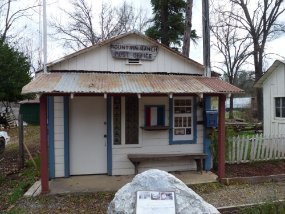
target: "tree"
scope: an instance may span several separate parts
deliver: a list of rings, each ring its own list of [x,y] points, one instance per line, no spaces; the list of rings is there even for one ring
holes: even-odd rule
[[[0,88],[0,100],[3,102],[14,102],[20,100],[24,98],[21,94],[22,87],[31,81],[31,78],[29,70],[30,68],[30,64],[28,58],[22,53],[18,51],[14,48],[10,46],[2,40],[0,40],[0,83],[1,81]]]
[[[32,9],[39,6],[36,2],[29,2],[29,6],[28,4],[23,4],[24,0],[21,4],[19,0],[1,0],[0,5],[0,40],[5,41],[9,38],[13,38],[17,36],[17,32],[11,33],[12,30],[13,32],[13,28],[19,20],[29,17],[31,15]],[[19,32],[23,29],[18,28]],[[27,27],[24,24],[23,28]],[[26,6],[22,6],[23,5],[28,5]]]
[[[147,29],[146,35],[154,39],[162,41],[160,42],[166,46],[170,46],[170,44],[179,45],[181,44],[181,41],[184,34],[184,15],[186,4],[184,0],[151,0],[151,4],[153,9],[154,18],[153,19],[153,26]]]
[[[182,54],[185,56],[189,57],[190,49],[190,41],[192,26],[192,16],[193,0],[187,0],[186,8],[185,19],[185,27],[183,41]]]
[[[212,43],[222,57],[222,59],[215,67],[222,71],[228,82],[234,85],[238,86],[238,78],[241,71],[247,60],[251,54],[249,48],[252,44],[248,33],[242,34],[237,27],[238,26],[238,22],[230,16],[228,16],[223,12],[226,7],[219,4],[212,11],[212,20],[211,32],[214,37],[214,41]],[[235,95],[231,94],[230,99],[230,105],[229,118],[232,119],[233,117],[233,99]],[[231,11],[235,11],[234,4],[226,5],[227,8],[230,7]]]
[[[94,17],[94,13],[92,5],[88,4],[86,0],[71,0],[72,9],[70,11],[63,9],[61,9],[68,22],[62,23],[56,19],[50,24],[55,29],[56,39],[62,39],[64,47],[70,48],[75,51],[79,49],[84,48],[117,35],[134,30],[144,31],[148,23],[147,13],[141,9],[138,11],[131,5],[124,1],[119,8],[112,7],[110,4],[102,4],[102,5],[99,17],[99,21],[96,21],[96,17]],[[97,32],[97,23],[99,23],[100,32]]]
[[[253,49],[252,53],[254,62],[255,77],[255,81],[258,81],[263,74],[263,64],[265,48],[267,42],[275,38],[282,32],[284,32],[284,23],[279,22],[278,19],[285,10],[284,5],[284,0],[258,0],[253,2],[246,0],[230,0],[238,10],[232,11],[228,10],[224,12],[233,18],[240,23],[239,28],[248,32],[253,43]],[[258,119],[262,120],[263,116],[263,111],[262,90],[257,88],[257,93]]]
[[[34,35],[32,38],[28,38],[27,34],[31,34],[35,29],[31,23],[32,17],[34,15],[35,9],[39,8],[38,0],[29,1],[23,0],[0,0],[0,40],[9,44],[25,53],[26,56],[29,56],[30,62],[33,62],[34,65],[33,68],[38,67],[35,56],[37,52],[41,51],[36,47],[31,43],[35,43]]]
[[[249,96],[253,96],[254,92],[254,71],[245,71],[243,70],[238,73],[238,74],[236,82],[236,86],[244,90],[245,91],[245,95]]]
[[[192,40],[196,45],[197,41],[200,37],[197,35],[196,30],[192,30],[192,16],[193,0],[187,0],[185,16],[185,27],[184,31],[183,40],[182,54],[187,57],[189,57],[190,51],[190,40]]]

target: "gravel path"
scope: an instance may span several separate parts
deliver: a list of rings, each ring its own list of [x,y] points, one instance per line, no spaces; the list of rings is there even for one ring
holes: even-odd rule
[[[267,183],[251,185],[238,185],[224,186],[210,192],[206,191],[201,192],[197,191],[206,201],[210,203],[216,207],[231,206],[246,204],[275,201],[281,199],[285,199],[285,180],[284,182],[272,183]]]
[[[283,199],[285,199],[285,181],[284,182],[256,184],[252,185],[235,185],[227,186],[216,183],[201,185],[195,185],[190,187],[200,195],[208,202],[217,207],[229,206],[273,201]],[[32,198],[24,198],[17,203],[11,211],[23,213],[99,213],[106,213],[108,203],[112,200],[114,193],[87,193],[85,194],[77,194],[55,195],[43,196]]]

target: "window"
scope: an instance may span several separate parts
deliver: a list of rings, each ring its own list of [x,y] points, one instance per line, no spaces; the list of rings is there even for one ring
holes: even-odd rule
[[[119,96],[115,96],[113,99],[113,131],[114,141],[114,145],[120,145],[121,143],[121,97]]]
[[[138,133],[139,129],[138,127],[139,119],[138,100],[137,96],[128,96],[124,97],[118,96],[114,96],[113,99],[113,144],[115,145],[130,144],[138,144]]]
[[[182,141],[193,140],[193,131],[194,133],[193,126],[193,100],[190,96],[189,98],[175,98],[173,101],[173,141]]]
[[[157,105],[155,106],[145,106],[145,127],[158,127],[165,126],[165,109],[164,105]]]
[[[125,101],[125,136],[126,136],[125,140],[125,144],[138,144],[139,119],[138,102],[138,97],[135,95],[131,96],[126,96]]]
[[[275,100],[275,115],[276,117],[285,118],[285,97],[276,97]]]

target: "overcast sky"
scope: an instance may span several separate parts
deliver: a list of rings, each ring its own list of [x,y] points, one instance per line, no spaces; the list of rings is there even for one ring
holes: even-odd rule
[[[49,18],[56,16],[60,11],[59,8],[66,8],[69,4],[69,0],[47,0],[48,4],[47,9],[47,13],[49,14]],[[202,30],[201,25],[202,27],[201,8],[201,2],[199,1],[198,0],[196,4],[194,0],[193,13],[193,29],[197,29],[196,30],[199,36],[202,36]],[[62,47],[60,47],[58,43],[57,43],[51,39],[49,39],[49,45],[48,61],[50,61],[54,60],[63,55],[64,55],[65,51],[62,51]],[[203,63],[202,49],[202,37],[199,42],[198,45],[192,45],[192,49],[191,52],[190,57],[197,61],[201,63]],[[142,7],[149,12],[147,13],[151,15],[152,11],[151,7],[150,0],[137,0],[133,1],[129,0],[125,0],[128,2],[132,4],[136,7],[138,8]],[[95,1],[89,0],[89,4],[90,2],[95,10],[96,8],[100,8],[102,4],[102,2],[111,2],[113,6],[121,4],[124,0],[97,0]],[[55,54],[50,51],[54,52],[54,50],[57,50]],[[98,9],[97,14],[98,16],[99,11]]]

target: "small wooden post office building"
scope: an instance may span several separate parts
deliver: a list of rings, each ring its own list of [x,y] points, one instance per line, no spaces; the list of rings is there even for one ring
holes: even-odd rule
[[[170,159],[143,161],[137,166],[138,172],[151,168],[157,168],[168,171],[191,170],[196,168],[196,163],[187,159],[179,158],[179,154],[200,154],[204,154],[205,164],[204,169],[209,170],[211,166],[210,142],[206,135],[205,111],[210,109],[209,104],[209,96],[219,96],[219,118],[214,116],[212,126],[219,126],[219,154],[220,161],[219,176],[223,178],[224,148],[224,124],[225,100],[226,94],[242,92],[241,90],[219,79],[204,76],[204,66],[161,44],[139,33],[132,32],[118,36],[72,54],[49,64],[47,73],[39,73],[34,80],[23,88],[22,93],[35,93],[40,95],[41,155],[41,170],[42,192],[48,192],[48,180],[59,177],[68,177],[72,175],[100,174],[117,175],[125,175],[134,174],[135,166],[128,157],[132,154],[177,155],[178,159]]]

